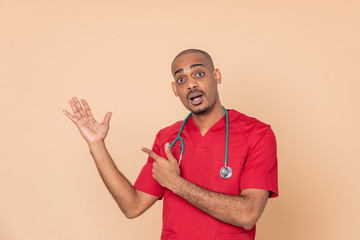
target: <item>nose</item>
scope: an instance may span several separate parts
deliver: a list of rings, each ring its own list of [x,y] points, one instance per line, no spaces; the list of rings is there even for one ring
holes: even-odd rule
[[[193,89],[198,88],[198,81],[197,83],[196,79],[190,77],[187,82],[188,83],[187,85],[187,89],[189,90]]]

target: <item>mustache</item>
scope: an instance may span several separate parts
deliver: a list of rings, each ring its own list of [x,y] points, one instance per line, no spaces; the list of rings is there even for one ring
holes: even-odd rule
[[[199,89],[194,89],[190,90],[187,94],[186,98],[188,99],[190,94],[196,93],[200,93],[205,96],[206,96],[205,92]]]

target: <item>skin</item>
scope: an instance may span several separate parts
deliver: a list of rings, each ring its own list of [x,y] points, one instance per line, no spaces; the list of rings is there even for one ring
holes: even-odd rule
[[[160,185],[169,189],[196,207],[221,221],[250,230],[256,223],[264,209],[270,192],[262,189],[244,189],[239,196],[227,195],[203,189],[181,177],[179,168],[176,161],[171,152],[169,142],[165,146],[167,160],[145,147],[141,149],[154,159],[153,168],[153,177],[158,181]],[[106,148],[104,141],[108,132],[111,112],[106,114],[102,123],[97,122],[94,118],[90,108],[85,99],[79,100],[75,97],[69,102],[74,114],[74,116],[64,109],[63,112],[77,127],[88,144],[90,152],[105,184],[125,216],[131,218],[139,216],[157,201],[158,197],[136,190],[133,186],[117,168]],[[203,136],[224,114],[220,101],[217,86],[221,81],[221,74],[219,70],[212,67],[208,59],[198,52],[181,55],[175,59],[172,65],[172,71],[174,80],[172,87],[175,96],[179,97],[184,106],[193,113],[193,119]],[[187,96],[190,91],[198,91],[199,89],[204,93],[202,103],[196,106],[191,103]]]

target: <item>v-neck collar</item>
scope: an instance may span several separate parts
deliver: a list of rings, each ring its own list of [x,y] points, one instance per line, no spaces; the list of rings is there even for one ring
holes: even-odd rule
[[[207,147],[211,140],[216,136],[222,131],[226,131],[226,117],[225,115],[221,118],[214,124],[210,127],[204,136],[202,136],[200,131],[193,119],[193,118],[192,114],[188,119],[186,125],[185,123],[186,129],[187,133],[188,132],[190,140],[194,148],[202,148],[200,149],[207,148]],[[228,113],[229,115],[229,111],[227,109]],[[229,117],[229,122],[230,120],[230,115]]]

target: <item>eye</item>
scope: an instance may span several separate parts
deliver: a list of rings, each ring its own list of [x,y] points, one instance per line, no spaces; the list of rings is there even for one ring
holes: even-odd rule
[[[182,83],[186,80],[183,78],[178,78],[177,81],[177,83]]]
[[[196,72],[196,77],[202,77],[204,74],[204,72],[198,72],[197,74]]]

